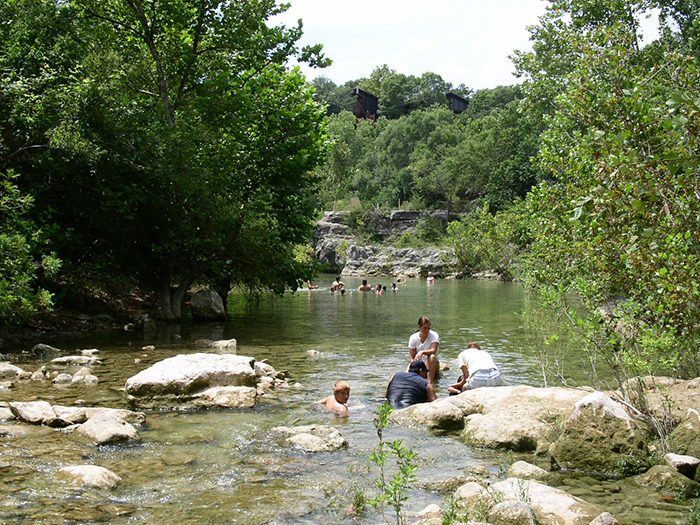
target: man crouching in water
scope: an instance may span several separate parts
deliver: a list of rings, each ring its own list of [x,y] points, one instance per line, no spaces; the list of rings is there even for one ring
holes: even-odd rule
[[[427,379],[429,371],[424,361],[420,360],[412,361],[407,372],[398,372],[393,375],[388,385],[385,397],[394,408],[398,409],[402,409],[415,404],[433,401],[437,399],[433,385]]]

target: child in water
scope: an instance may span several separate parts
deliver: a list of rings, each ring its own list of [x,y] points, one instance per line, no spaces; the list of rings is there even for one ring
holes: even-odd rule
[[[350,385],[344,381],[339,381],[334,384],[333,393],[334,394],[314,403],[325,405],[328,409],[337,414],[344,416],[348,416],[348,409],[347,405],[350,395]]]

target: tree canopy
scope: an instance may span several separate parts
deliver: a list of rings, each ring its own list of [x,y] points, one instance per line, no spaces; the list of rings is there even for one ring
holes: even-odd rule
[[[697,47],[692,26],[682,23],[691,6],[669,2],[579,1],[552,1],[539,27],[533,28],[534,52],[519,55],[515,61],[526,79],[524,86],[528,106],[537,112],[547,108],[547,130],[542,136],[540,164],[554,181],[538,188],[528,196],[529,211],[538,223],[527,270],[531,284],[576,293],[603,328],[596,343],[610,364],[631,366],[633,371],[648,373],[663,371],[684,375],[696,375],[700,369],[696,351],[700,290],[697,277],[700,270],[700,196],[697,188],[699,115]],[[652,7],[661,8],[661,37],[643,46],[637,19]]]
[[[283,9],[272,0],[155,2],[144,0],[74,0],[66,3],[47,0],[11,0],[3,4],[4,18],[13,22],[3,25],[1,106],[4,168],[13,168],[19,174],[18,185],[35,199],[35,218],[54,229],[53,241],[62,259],[112,267],[160,291],[160,316],[179,319],[181,300],[194,282],[206,279],[216,283],[235,282],[251,290],[270,289],[279,292],[306,280],[314,269],[297,264],[291,254],[295,244],[305,242],[312,229],[315,179],[311,173],[326,148],[323,109],[314,102],[304,76],[286,66],[290,56],[322,67],[326,62],[318,47],[297,47],[302,28],[273,27],[266,22]]]

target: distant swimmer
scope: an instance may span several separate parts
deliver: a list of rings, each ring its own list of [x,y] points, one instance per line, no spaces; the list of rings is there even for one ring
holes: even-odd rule
[[[434,284],[435,280],[435,278],[432,273],[433,272],[429,272],[427,277],[426,279],[426,283],[429,284]]]
[[[368,291],[372,291],[372,286],[368,284],[367,280],[362,280],[362,284],[358,287],[358,291],[364,292]]]
[[[339,275],[331,285],[330,288],[330,292],[333,293],[337,291],[340,291],[340,288],[344,287],[345,283],[341,281],[341,277]]]

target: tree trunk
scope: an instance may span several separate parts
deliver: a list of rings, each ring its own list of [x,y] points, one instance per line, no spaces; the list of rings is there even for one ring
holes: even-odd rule
[[[222,299],[225,309],[227,306],[227,298],[229,293],[231,289],[231,279],[229,275],[223,278],[221,282],[214,286],[214,289]]]

